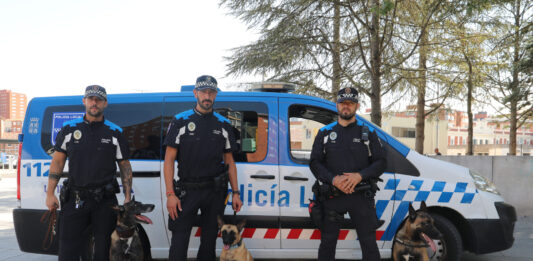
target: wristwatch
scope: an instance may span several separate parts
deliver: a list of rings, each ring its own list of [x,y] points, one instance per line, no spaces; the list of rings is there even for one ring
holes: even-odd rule
[[[234,190],[236,191],[232,191],[232,194],[236,194],[240,195],[241,194],[239,190]]]

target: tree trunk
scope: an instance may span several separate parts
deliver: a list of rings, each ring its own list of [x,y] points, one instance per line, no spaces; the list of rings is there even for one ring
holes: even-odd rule
[[[517,113],[518,101],[520,100],[519,89],[519,66],[520,60],[519,56],[520,44],[520,21],[521,15],[520,0],[515,1],[515,12],[514,16],[515,20],[515,33],[513,41],[514,41],[513,65],[512,70],[512,81],[510,84],[511,93],[510,102],[510,134],[509,155],[516,155],[516,151],[517,143],[516,145],[517,122]]]
[[[425,127],[425,106],[426,84],[427,79],[426,75],[427,71],[427,65],[426,67],[428,51],[427,48],[428,40],[427,29],[422,29],[419,50],[419,71],[417,91],[418,91],[417,100],[416,130],[415,150],[421,154],[423,154],[424,148],[424,141],[425,137],[424,133]]]
[[[466,155],[473,155],[474,150],[473,149],[474,144],[473,143],[473,124],[472,103],[472,99],[473,85],[472,76],[473,78],[472,65],[471,63],[468,59],[468,70],[469,68],[468,75],[467,88],[468,92],[467,97],[467,103],[468,125],[468,131],[467,146],[467,150]]]
[[[378,126],[381,126],[382,115],[381,108],[381,84],[380,80],[381,74],[381,63],[380,40],[379,34],[380,28],[379,19],[380,21],[380,15],[379,11],[380,7],[380,0],[372,0],[372,15],[371,28],[369,28],[371,37],[370,43],[371,53],[371,93],[370,95],[372,112],[371,110],[371,121]]]
[[[333,24],[334,30],[333,41],[332,60],[333,64],[332,81],[332,101],[335,102],[336,100],[336,95],[340,88],[341,76],[340,52],[340,5],[338,0],[334,1],[334,17]]]

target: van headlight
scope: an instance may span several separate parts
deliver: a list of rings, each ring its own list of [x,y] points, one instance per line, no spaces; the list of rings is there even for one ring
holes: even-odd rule
[[[499,195],[501,195],[500,194],[493,183],[486,178],[470,170],[470,174],[472,177],[474,181],[474,183],[477,189],[483,191],[493,193]]]

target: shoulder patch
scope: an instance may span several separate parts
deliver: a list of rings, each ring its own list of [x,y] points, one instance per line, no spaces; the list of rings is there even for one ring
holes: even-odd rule
[[[231,124],[229,120],[218,113],[217,112],[213,112],[213,115],[221,122],[225,122],[229,124]]]
[[[104,123],[105,125],[109,126],[111,130],[117,130],[122,133],[123,130],[117,125],[107,120],[105,120]]]
[[[63,123],[63,127],[67,126],[74,127],[79,123],[83,122],[83,117],[79,118],[65,122]]]
[[[337,121],[334,122],[321,128],[320,131],[328,131],[332,129],[336,124],[337,126]]]
[[[194,112],[191,108],[190,110],[185,111],[175,115],[175,119],[180,120],[178,119],[183,119],[185,120],[189,118],[190,116],[194,114]]]

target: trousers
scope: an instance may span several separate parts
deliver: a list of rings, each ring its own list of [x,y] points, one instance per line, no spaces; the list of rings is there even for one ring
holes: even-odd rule
[[[324,203],[325,214],[332,210],[338,213],[344,213],[348,212],[353,225],[355,228],[361,248],[364,261],[373,261],[380,260],[380,256],[376,241],[375,229],[377,222],[374,205],[374,199],[366,197],[363,192],[354,192],[356,193],[341,196],[325,200]],[[341,224],[337,222],[330,221],[326,217],[321,230],[321,241],[318,256],[319,261],[335,260],[336,247]]]
[[[71,196],[67,202],[62,207],[60,214],[59,239],[59,260],[64,261],[79,260],[83,253],[82,252],[87,249],[88,237],[91,232],[94,237],[94,253],[93,260],[109,260],[110,237],[116,226],[117,219],[117,215],[111,207],[118,204],[117,199],[115,195],[105,197],[98,202],[91,198],[84,199],[83,207],[75,209],[75,197]]]
[[[178,213],[178,219],[172,220],[169,216],[169,229],[172,233],[171,244],[169,254],[169,261],[182,260],[186,260],[191,230],[197,220],[200,222],[201,231],[200,246],[197,255],[197,260],[204,261],[211,261],[216,260],[216,254],[215,249],[218,230],[217,215],[223,216],[225,207],[225,196],[220,192],[216,192],[211,188],[200,189],[187,191],[186,195],[181,201],[182,211]],[[198,210],[201,210],[201,218],[198,220]]]

